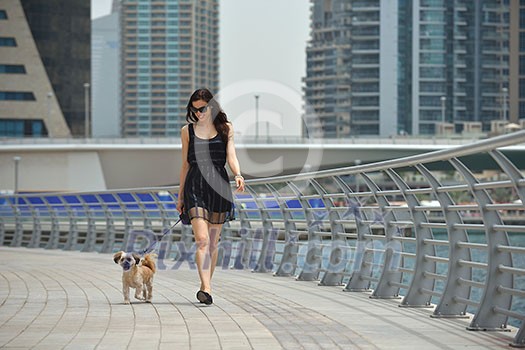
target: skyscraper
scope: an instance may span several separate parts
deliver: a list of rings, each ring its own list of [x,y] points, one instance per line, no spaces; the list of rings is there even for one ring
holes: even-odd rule
[[[509,120],[515,123],[521,121],[522,125],[525,125],[525,1],[515,0],[510,0],[510,15],[511,13],[509,36],[510,41],[509,78],[509,91],[508,100],[503,101],[509,103]]]
[[[351,68],[350,7],[346,0],[335,0],[333,1],[313,1],[312,12],[311,39],[307,47],[307,71],[304,91],[307,104],[306,123],[310,137],[343,137],[349,135],[350,107],[350,76]]]
[[[67,137],[72,136],[83,136],[85,122],[84,83],[89,82],[90,76],[90,3],[83,0],[1,0],[0,5],[0,136],[18,137],[31,136]]]
[[[193,1],[189,0],[123,0],[120,5],[121,35],[121,53],[122,133],[123,137],[136,136],[146,136],[159,137],[180,135],[180,129],[185,122],[185,108],[189,97],[195,88],[206,87],[216,94],[219,86],[219,15],[218,0]]]
[[[465,122],[480,122],[484,130],[489,130],[491,121],[502,118],[502,92],[508,91],[508,75],[509,9],[507,0],[388,0],[312,0],[312,36],[307,51],[307,72],[305,80],[305,101],[315,112],[322,125],[310,125],[309,129],[314,130],[326,137],[342,137],[354,135],[370,135],[391,136],[399,133],[422,134],[433,134],[441,122],[455,123],[459,129]]]
[[[119,25],[120,25],[118,8],[114,6],[112,12],[108,15],[97,18],[92,21],[92,137],[120,137],[121,133],[121,127],[120,122],[121,116],[120,109],[121,105],[120,92],[120,34]]]

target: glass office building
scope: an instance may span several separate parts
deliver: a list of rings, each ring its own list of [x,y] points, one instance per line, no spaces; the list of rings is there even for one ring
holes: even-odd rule
[[[502,92],[508,91],[509,67],[509,1],[495,0],[312,0],[312,21],[311,38],[307,52],[307,72],[305,80],[305,100],[318,118],[310,118],[309,129],[324,137],[345,137],[357,135],[378,135],[386,137],[398,134],[434,134],[441,122],[453,123],[459,129],[472,122],[478,123],[486,132],[490,127],[491,121],[503,118],[504,108]],[[324,54],[321,66],[318,52],[322,49],[331,51],[332,55]]]
[[[123,0],[120,4],[121,38],[121,84],[122,136],[127,137],[168,137],[180,135],[180,129],[185,123],[185,110],[189,96],[196,88],[207,87],[214,93],[218,92],[219,82],[219,15],[218,0],[205,0],[201,1],[183,0]]]
[[[83,0],[1,0],[0,5],[0,136],[15,137],[67,137],[84,135],[85,117],[84,84],[90,81],[90,3]]]
[[[435,129],[436,121],[444,121],[455,124],[457,129],[466,123],[479,122],[485,132],[489,130],[491,121],[503,118],[502,93],[508,87],[509,31],[509,8],[505,1],[497,0],[474,1],[470,0],[420,0],[417,8],[412,8],[413,13],[419,13],[419,18],[412,23],[413,39],[412,56],[412,82],[413,102],[411,132],[415,134],[432,134]]]
[[[525,130],[525,0],[513,0],[509,3],[511,16],[510,23],[510,48],[509,71],[510,75],[509,82],[509,91],[508,100],[504,101],[509,103],[509,121],[520,124]]]

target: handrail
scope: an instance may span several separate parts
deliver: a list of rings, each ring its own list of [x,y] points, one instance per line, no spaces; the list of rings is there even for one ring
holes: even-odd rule
[[[401,307],[434,307],[432,317],[472,317],[468,330],[508,330],[509,326],[520,327],[512,345],[525,346],[525,311],[517,298],[523,297],[525,262],[525,181],[523,165],[512,161],[515,145],[525,143],[525,130],[457,147],[371,164],[268,178],[247,180],[247,192],[234,196],[238,220],[224,225],[220,246],[219,264],[224,268],[251,269],[256,272],[272,272],[277,276],[293,276],[302,281],[318,281],[320,285],[342,285],[347,292],[370,292],[372,298],[401,298]],[[159,239],[160,233],[170,229],[172,234],[162,239],[158,247],[160,268],[175,268],[194,252],[191,226],[170,226],[179,217],[175,208],[178,186],[100,191],[40,193],[0,195],[0,245],[110,252],[121,249],[138,251]],[[482,161],[496,163],[501,170],[489,174],[477,173],[469,167],[473,155]],[[436,163],[444,163],[449,170],[433,170]]]
[[[354,174],[362,172],[369,172],[376,171],[388,168],[399,168],[405,166],[412,166],[421,163],[428,163],[477,153],[486,152],[492,149],[513,146],[525,143],[525,130],[492,138],[483,140],[470,144],[442,150],[419,154],[401,158],[388,160],[376,163],[364,164],[348,167],[311,172],[306,172],[299,174],[287,175],[247,181],[255,183],[262,181],[267,182],[278,182],[290,180],[304,180],[313,177],[319,178],[330,176],[337,176],[347,174]]]

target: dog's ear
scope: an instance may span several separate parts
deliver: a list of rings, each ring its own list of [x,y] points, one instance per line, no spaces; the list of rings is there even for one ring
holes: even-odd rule
[[[125,252],[122,251],[118,251],[120,252],[115,253],[113,257],[114,262],[117,264],[118,264],[118,263],[121,258],[123,253]]]
[[[136,264],[136,266],[138,266],[140,262],[141,258],[140,255],[139,255],[135,253],[132,254],[132,255],[135,260]]]

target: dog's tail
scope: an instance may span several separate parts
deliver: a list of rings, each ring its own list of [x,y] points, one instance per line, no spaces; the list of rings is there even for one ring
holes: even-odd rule
[[[155,259],[157,255],[152,253],[145,255],[142,261],[142,266],[145,266],[151,269],[154,274],[156,271],[156,265],[154,259]]]

